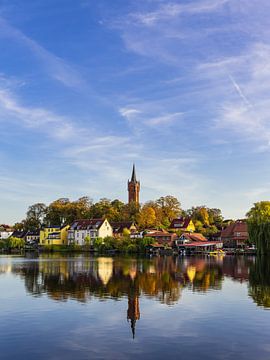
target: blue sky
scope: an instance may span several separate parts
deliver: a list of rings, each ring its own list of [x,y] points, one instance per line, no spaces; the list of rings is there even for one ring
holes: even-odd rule
[[[270,134],[269,110],[270,106],[270,36],[269,24],[270,2],[266,0],[181,0],[176,1],[150,0],[76,0],[0,0],[0,223],[13,222],[22,219],[29,205],[38,202],[48,202],[61,197],[77,198],[86,194],[97,201],[100,197],[127,199],[126,184],[134,161],[141,181],[141,198],[143,202],[169,194],[179,198],[184,208],[202,204],[221,208],[225,217],[242,218],[254,201],[267,200],[270,189],[270,168],[269,164]]]

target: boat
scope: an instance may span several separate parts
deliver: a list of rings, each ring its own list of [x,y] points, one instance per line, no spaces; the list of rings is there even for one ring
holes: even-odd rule
[[[225,256],[226,254],[222,249],[218,249],[220,250],[210,251],[209,254],[211,256]]]

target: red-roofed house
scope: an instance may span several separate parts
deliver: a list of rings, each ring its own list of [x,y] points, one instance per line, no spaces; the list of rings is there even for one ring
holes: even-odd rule
[[[223,243],[220,241],[208,241],[202,234],[198,233],[184,233],[176,240],[175,244],[178,249],[178,250],[182,251],[184,250],[190,252],[205,252],[212,251],[217,249],[221,249],[223,247]]]
[[[195,227],[193,222],[192,219],[187,217],[188,218],[178,217],[180,218],[173,219],[171,223],[169,229],[175,231],[180,230],[186,232],[193,232],[195,231]]]
[[[148,230],[145,236],[153,238],[155,241],[155,243],[159,244],[172,246],[174,243],[177,237],[178,236],[174,233],[170,233],[164,230]]]
[[[221,239],[224,243],[224,247],[231,248],[240,248],[245,247],[248,239],[248,229],[247,224],[245,220],[237,220],[236,222],[232,223],[226,228],[221,232]]]

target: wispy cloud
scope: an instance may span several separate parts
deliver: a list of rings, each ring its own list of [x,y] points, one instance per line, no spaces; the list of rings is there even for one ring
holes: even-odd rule
[[[0,38],[10,39],[17,42],[30,50],[32,54],[40,60],[48,72],[51,77],[60,82],[66,86],[73,88],[80,89],[85,86],[85,82],[83,78],[75,68],[67,62],[61,58],[47,50],[43,47],[37,42],[26,35],[21,31],[10,24],[0,15]]]
[[[161,4],[157,10],[151,12],[137,13],[131,13],[130,18],[134,20],[137,24],[141,24],[147,26],[152,26],[158,23],[159,21],[170,20],[177,17],[181,15],[209,13],[217,10],[230,1],[231,0],[215,0],[217,1],[209,0],[205,1],[200,1],[194,2],[187,4],[181,4],[173,2],[171,3]]]
[[[154,127],[158,128],[158,126],[168,126],[182,119],[183,115],[183,112],[166,113],[162,113],[157,116],[153,116],[153,113],[157,113],[157,109],[153,109],[149,108],[149,105],[145,104],[141,104],[140,107],[146,107],[146,111],[136,109],[133,107],[125,107],[119,109],[119,113],[128,121],[129,125],[134,126],[132,127],[143,126]],[[159,112],[160,114],[160,109]]]

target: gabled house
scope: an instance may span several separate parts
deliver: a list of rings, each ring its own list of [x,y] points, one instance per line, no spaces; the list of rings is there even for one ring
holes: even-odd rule
[[[211,251],[218,249],[220,249],[223,247],[223,243],[220,241],[208,241],[202,234],[198,233],[183,233],[175,242],[175,246],[177,247],[179,251],[186,251],[191,253],[195,252],[199,252],[201,253]]]
[[[113,235],[116,236],[120,236],[122,235],[124,230],[126,229],[132,234],[137,232],[137,228],[134,222],[130,221],[125,221],[127,222],[112,222],[110,223],[113,229]]]
[[[244,220],[236,220],[238,221],[232,223],[226,228],[221,232],[221,239],[224,243],[224,247],[229,248],[242,248],[247,245],[248,237],[248,229],[247,222]]]
[[[83,219],[74,221],[69,230],[68,235],[68,243],[71,244],[86,245],[85,238],[90,237],[90,242],[92,245],[96,238],[104,238],[108,236],[113,236],[113,229],[108,220],[106,219]]]
[[[10,237],[14,237],[22,239],[26,240],[25,239],[27,232],[28,231],[23,231],[15,230],[10,236]]]
[[[9,238],[12,234],[13,233],[13,229],[8,225],[3,224],[1,225],[0,226],[0,240],[4,240]]]
[[[68,231],[70,226],[69,225],[65,225],[61,227],[60,226],[56,226],[44,227],[44,228],[40,230],[40,235],[39,244],[42,245],[67,245],[68,241],[67,242],[68,236]]]
[[[25,240],[27,244],[38,244],[40,239],[40,230],[37,230],[33,231],[28,231],[25,236]]]
[[[173,231],[177,231],[180,230],[184,232],[194,232],[195,230],[195,226],[191,218],[187,217],[186,218],[182,217],[177,218],[173,219],[170,225],[169,229]]]
[[[173,246],[174,242],[177,238],[177,234],[168,232],[169,231],[161,230],[147,230],[144,236],[146,237],[150,237],[154,239],[154,243],[158,244],[163,245]]]

